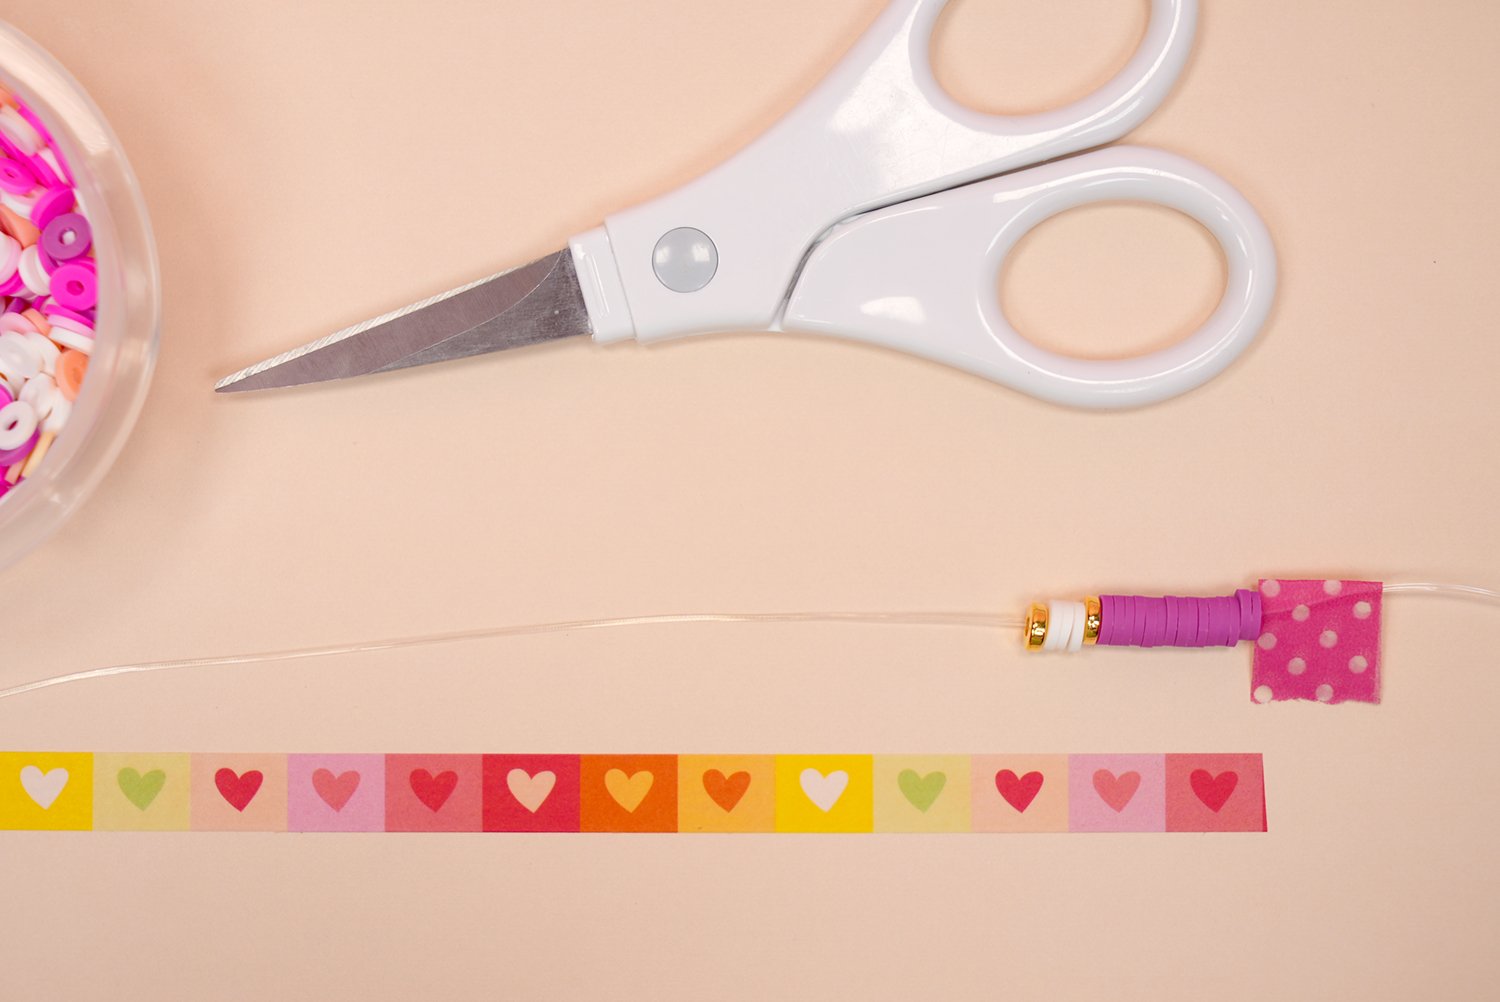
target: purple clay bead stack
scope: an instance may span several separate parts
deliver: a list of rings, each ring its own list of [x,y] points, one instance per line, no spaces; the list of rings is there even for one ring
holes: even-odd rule
[[[1098,645],[1149,647],[1165,646],[1184,647],[1235,646],[1242,641],[1253,641],[1261,633],[1262,601],[1259,591],[1242,589],[1230,596],[1206,598],[1185,597],[1101,596],[1101,621]]]

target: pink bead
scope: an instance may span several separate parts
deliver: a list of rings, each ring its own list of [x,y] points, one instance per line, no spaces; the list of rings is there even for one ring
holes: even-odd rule
[[[92,330],[95,325],[95,319],[88,311],[79,311],[68,308],[54,301],[42,307],[42,311],[49,321],[61,320]]]
[[[68,183],[58,175],[44,157],[38,154],[29,158],[28,162],[33,172],[41,185],[48,188],[59,187],[69,187]]]
[[[23,102],[17,102],[16,112],[35,130],[46,145],[50,146],[54,144],[53,138],[49,131],[34,111]]]
[[[51,297],[58,305],[71,310],[88,310],[96,304],[98,289],[96,276],[89,270],[74,264],[61,264],[51,275]]]
[[[28,160],[28,156],[7,137],[4,132],[0,132],[0,151],[3,151],[6,156],[16,161],[21,162]]]
[[[51,327],[58,329],[66,330],[84,337],[92,339],[95,333],[93,325],[60,315],[54,314],[48,317],[48,321]]]
[[[40,229],[45,229],[50,222],[61,215],[72,211],[76,205],[76,198],[72,189],[65,187],[49,187],[33,206],[30,214],[32,223]]]
[[[25,195],[34,190],[37,185],[37,180],[34,173],[25,162],[6,157],[0,157],[0,190],[17,195]]]
[[[0,283],[0,295],[7,296],[13,296],[25,288],[24,282],[20,277],[19,272],[15,272],[7,279]]]

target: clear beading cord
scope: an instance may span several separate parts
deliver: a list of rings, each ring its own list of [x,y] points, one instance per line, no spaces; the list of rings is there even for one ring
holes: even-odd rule
[[[65,684],[126,675],[185,669],[261,665],[352,654],[412,649],[502,638],[674,624],[745,623],[886,625],[1018,630],[1026,626],[1026,617],[978,613],[938,612],[812,612],[808,613],[700,613],[589,619],[496,627],[410,637],[214,657],[143,662],[62,674],[0,689],[0,700]],[[1383,585],[1385,595],[1423,595],[1477,600],[1500,605],[1500,590],[1471,585],[1427,582],[1408,582]]]
[[[1385,594],[1421,594],[1471,599],[1500,604],[1500,591],[1473,585],[1425,582],[1409,582],[1383,585],[1382,589]]]
[[[116,676],[174,670],[268,664],[352,654],[402,650],[500,638],[674,624],[729,623],[788,623],[925,626],[994,629],[1020,629],[1025,623],[1021,617],[990,614],[935,612],[817,612],[813,613],[724,613],[678,614],[574,620],[506,626],[400,638],[213,657],[142,662],[75,672],[44,678],[0,690],[0,700],[61,685]]]

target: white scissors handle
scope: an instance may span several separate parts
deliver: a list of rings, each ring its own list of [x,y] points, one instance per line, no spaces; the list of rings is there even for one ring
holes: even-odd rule
[[[1145,38],[1128,64],[1096,93],[1061,109],[1025,116],[991,116],[962,106],[943,90],[931,69],[931,37],[946,0],[895,0],[821,85],[761,138],[719,168],[659,199],[609,218],[603,227],[572,240],[575,263],[596,341],[651,340],[713,331],[777,329],[797,283],[798,313],[787,315],[788,327],[822,331],[856,304],[832,310],[847,270],[810,251],[837,223],[889,205],[891,214],[917,208],[938,192],[1112,141],[1130,131],[1162,103],[1186,62],[1194,34],[1198,0],[1153,0]],[[1189,384],[1182,376],[1154,385],[1143,368],[1103,381],[1096,362],[1087,377],[1053,357],[1042,358],[999,319],[990,318],[990,359],[922,343],[861,322],[837,332],[927,354],[1050,397],[1100,405],[1146,402]],[[1175,204],[1202,220],[1202,203],[1181,196],[1180,182],[1151,177],[1149,168],[1132,183],[1109,186],[1112,195]],[[928,247],[907,245],[896,262],[932,295],[940,288]],[[1058,383],[1016,377],[1000,356],[1046,362],[1058,379],[1095,387],[1073,395]],[[1218,232],[1237,275],[1237,253],[1263,252],[1270,243],[1243,239],[1254,216],[1240,200],[1234,218],[1238,244]],[[1093,187],[1055,183],[1048,204]],[[841,242],[855,248],[873,225],[841,231]],[[954,217],[973,193],[951,196]],[[955,269],[974,280],[977,257]],[[965,286],[962,301],[972,310],[975,287]],[[1198,176],[1203,191],[1227,188]],[[1210,374],[1201,362],[1192,370],[1199,381]],[[1017,213],[1033,225],[1047,214]],[[798,272],[817,263],[819,278]],[[993,298],[992,275],[980,285]],[[970,331],[968,351],[981,350]],[[1258,257],[1249,270],[1265,274]],[[1147,367],[1170,361],[1153,355]]]
[[[1269,233],[1249,203],[1217,175],[1194,162],[1157,150],[1120,145],[941,193],[858,217],[840,226],[819,244],[802,272],[784,318],[783,329],[854,338],[923,356],[985,377],[1043,399],[1074,406],[1099,408],[1143,405],[1169,398],[1202,384],[1226,368],[1250,343],[1270,312],[1276,283],[1275,252]],[[1039,223],[1073,207],[1103,201],[1145,201],[1176,209],[1201,223],[1221,243],[1227,264],[1226,289],[1215,311],[1195,333],[1164,350],[1124,359],[1086,360],[1048,352],[1017,332],[999,307],[996,291],[999,270],[1019,240]]]
[[[931,37],[946,0],[894,0],[820,85],[778,123],[733,158],[689,184],[655,200],[609,217],[603,227],[572,241],[598,341],[633,337],[642,340],[726,330],[763,330],[774,326],[805,253],[825,230],[852,215],[1112,141],[1141,122],[1163,102],[1189,54],[1195,26],[1196,0],[1153,0],[1145,38],[1129,63],[1095,94],[1059,110],[1019,117],[985,115],[956,103],[940,86],[931,68]],[[700,258],[701,274],[685,268],[663,280],[657,247],[671,231],[691,228],[706,239],[662,247],[664,258],[678,250],[677,266]],[[707,278],[694,292],[679,291]]]

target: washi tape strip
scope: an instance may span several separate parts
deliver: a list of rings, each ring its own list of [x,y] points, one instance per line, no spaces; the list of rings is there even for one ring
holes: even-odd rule
[[[566,755],[452,754],[340,755],[0,752],[0,830],[391,832],[772,832],[807,833],[928,832],[1206,832],[1267,830],[1261,754],[982,755]]]

